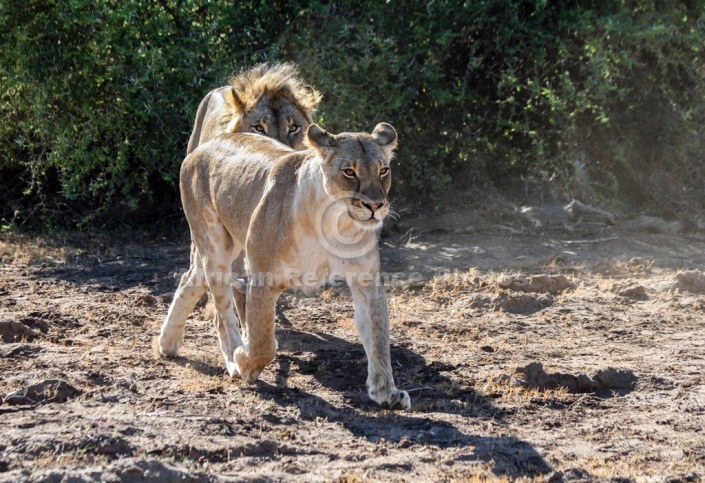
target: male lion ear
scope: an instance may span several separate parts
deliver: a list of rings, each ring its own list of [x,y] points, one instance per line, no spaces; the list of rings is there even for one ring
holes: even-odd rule
[[[242,114],[245,110],[245,105],[240,99],[234,87],[231,87],[226,93],[225,98],[226,96],[226,101],[237,113]]]
[[[386,156],[392,156],[392,152],[397,146],[397,134],[394,128],[390,124],[382,122],[377,125],[371,135],[374,140],[382,147]]]
[[[308,146],[319,151],[323,151],[327,149],[337,147],[337,142],[333,136],[315,124],[312,124],[308,127],[305,141]]]
[[[305,104],[304,108],[314,111],[318,105],[323,97],[321,93],[316,90],[313,86],[309,85],[303,85],[301,89],[302,93],[303,103]]]
[[[293,100],[299,109],[306,118],[310,124],[313,124],[313,116],[323,96],[310,85],[302,85]]]

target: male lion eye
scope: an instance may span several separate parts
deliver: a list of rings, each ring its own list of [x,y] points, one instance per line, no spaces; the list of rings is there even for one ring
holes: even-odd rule
[[[350,168],[348,168],[343,170],[343,174],[347,177],[350,178],[354,178],[356,174],[354,170]]]
[[[383,177],[389,174],[390,169],[386,167],[385,167],[380,170],[380,177]]]
[[[266,132],[263,126],[258,124],[258,125],[253,126],[256,131],[262,133]]]
[[[300,126],[296,125],[291,125],[289,129],[289,133],[293,133],[292,134],[297,132],[300,130]]]

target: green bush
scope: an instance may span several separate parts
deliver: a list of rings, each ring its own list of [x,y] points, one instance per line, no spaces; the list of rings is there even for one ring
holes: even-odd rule
[[[21,186],[25,204],[42,205],[45,222],[64,225],[121,220],[140,211],[149,221],[149,207],[173,212],[178,206],[175,184],[197,105],[205,94],[237,66],[262,60],[266,53],[261,46],[272,42],[263,36],[253,42],[252,37],[261,34],[252,20],[267,18],[269,7],[226,6],[224,2],[197,7],[196,2],[99,1],[80,0],[33,2],[10,0],[0,6],[1,71],[0,106],[3,121],[0,136],[0,167],[11,185]]]
[[[469,184],[472,174],[480,171],[495,179],[536,171],[586,176],[589,191],[604,201],[627,197],[673,210],[703,208],[705,172],[701,160],[705,114],[705,7],[705,1],[527,1],[515,0],[392,2],[276,2],[52,0],[32,2],[5,0],[0,6],[0,144],[1,217],[25,219],[50,225],[81,225],[153,220],[179,210],[176,180],[197,105],[208,90],[223,83],[233,70],[265,60],[296,61],[304,77],[325,94],[318,121],[330,130],[369,130],[382,119],[391,122],[400,132],[399,170],[395,173],[397,190],[409,192],[455,189]]]

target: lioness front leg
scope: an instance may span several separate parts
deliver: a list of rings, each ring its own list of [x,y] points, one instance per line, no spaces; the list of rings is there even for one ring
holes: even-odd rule
[[[348,281],[354,299],[354,315],[355,323],[368,359],[368,371],[367,386],[369,397],[379,404],[391,409],[398,406],[405,410],[411,409],[411,401],[407,392],[396,388],[394,382],[391,364],[389,333],[389,321],[386,294],[376,274],[371,279],[366,277],[363,284],[359,277],[350,277]]]
[[[281,290],[260,282],[255,276],[249,280],[247,289],[246,314],[246,343],[235,350],[235,360],[239,373],[244,381],[250,383],[257,379],[260,373],[274,358],[277,348],[277,344],[274,332],[275,304]]]

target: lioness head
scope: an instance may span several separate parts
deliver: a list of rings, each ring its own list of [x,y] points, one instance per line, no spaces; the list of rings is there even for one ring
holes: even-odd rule
[[[371,134],[363,133],[344,133],[336,135],[328,133],[314,123],[309,127],[304,141],[307,145],[318,152],[323,160],[324,186],[326,193],[332,198],[344,204],[348,215],[358,227],[368,230],[378,229],[389,212],[388,194],[391,184],[391,170],[390,165],[397,143],[397,134],[393,127],[386,123],[379,123]]]

